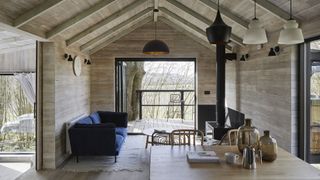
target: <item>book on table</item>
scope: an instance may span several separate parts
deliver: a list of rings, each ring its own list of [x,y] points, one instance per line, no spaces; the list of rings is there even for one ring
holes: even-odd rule
[[[194,152],[188,152],[186,156],[189,163],[216,163],[220,162],[219,159],[219,158],[214,151],[196,151]]]

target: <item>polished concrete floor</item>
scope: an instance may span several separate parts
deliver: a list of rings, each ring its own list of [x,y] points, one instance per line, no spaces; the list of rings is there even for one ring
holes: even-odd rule
[[[18,178],[18,180],[74,180],[72,179],[79,180],[107,180],[105,179],[112,180],[149,180],[149,155],[147,158],[142,160],[148,164],[147,166],[143,165],[137,164],[137,166],[142,166],[144,170],[135,172],[129,171],[104,172],[69,172],[65,171],[60,168],[55,170],[50,170],[36,171],[32,169],[28,171]],[[124,148],[129,149],[144,148],[145,142],[145,136],[139,135],[132,135],[128,137],[125,146],[124,144]],[[144,156],[140,158],[145,158]]]

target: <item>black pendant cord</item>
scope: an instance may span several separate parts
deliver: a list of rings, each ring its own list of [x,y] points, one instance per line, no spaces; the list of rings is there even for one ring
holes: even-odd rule
[[[256,17],[256,0],[254,0],[254,19],[258,19]]]
[[[292,15],[292,0],[290,0],[290,19],[288,20],[293,20]]]
[[[154,40],[156,40],[156,22],[154,22]]]
[[[218,12],[220,8],[220,5],[219,0],[218,1]]]

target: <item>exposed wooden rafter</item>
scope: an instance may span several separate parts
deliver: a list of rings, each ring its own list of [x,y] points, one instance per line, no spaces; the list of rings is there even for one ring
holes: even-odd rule
[[[70,28],[74,25],[80,22],[86,18],[87,17],[95,13],[109,5],[115,1],[116,0],[102,0],[93,6],[87,9],[71,18],[53,28],[53,29],[46,33],[46,36],[48,39],[53,37],[66,30]]]
[[[108,37],[116,31],[125,27],[129,28],[131,27],[127,25],[130,24],[134,24],[139,22],[139,19],[145,19],[149,16],[150,18],[150,13],[151,13],[153,8],[150,7],[142,11],[126,20],[110,29],[98,36],[93,39],[85,44],[79,47],[81,51],[86,51],[93,48],[95,45],[100,43],[106,40],[110,38]]]
[[[249,24],[247,21],[239,17],[238,15],[234,14],[228,10],[227,10],[224,8],[220,6],[219,9],[221,14],[227,18],[231,20],[241,26],[242,28],[247,29]],[[214,2],[211,0],[200,0],[202,3],[210,8],[214,9],[216,12],[218,9],[218,5]]]
[[[195,41],[208,48],[214,51],[215,51],[215,47],[209,43],[207,42],[209,41],[201,40],[203,39],[197,37],[192,33],[188,31],[173,21],[163,16],[162,16],[158,18],[160,19],[159,20],[163,22],[171,27],[184,34]]]
[[[139,0],[134,2],[122,9],[115,13],[103,20],[90,27],[79,33],[67,40],[66,41],[67,46],[69,46],[79,41],[85,37],[89,35],[99,29],[103,27],[114,20],[123,15],[133,10],[137,7],[147,1],[145,0]]]
[[[140,21],[134,25],[127,28],[123,30],[117,34],[116,34],[112,36],[108,39],[100,44],[99,44],[93,48],[94,49],[89,50],[89,54],[92,54],[98,51],[107,46],[113,42],[119,39],[135,30],[140,27],[152,21],[153,18],[151,17],[145,19]]]
[[[174,0],[166,0],[174,6],[189,14],[194,17],[200,21],[201,21],[209,26],[212,24],[212,21],[209,20],[196,12],[182,4]],[[242,42],[243,41],[242,38],[239,37],[233,34],[232,33],[230,39],[235,43],[241,46],[244,46]]]
[[[13,24],[16,28],[20,27],[25,24],[37,17],[41,15],[51,9],[62,3],[65,0],[48,0],[46,1],[45,1],[41,4],[31,9],[25,13],[21,15],[17,18],[15,19]]]
[[[256,0],[257,5],[267,11],[274,15],[284,22],[286,22],[289,18],[290,14],[277,6],[266,0]],[[301,21],[295,17],[294,18],[297,22]],[[254,0],[250,0],[253,2],[254,4]]]
[[[183,18],[182,18],[169,10],[165,8],[161,7],[160,6],[160,11],[171,17],[171,18],[176,20],[180,22],[182,24],[183,24],[189,28],[196,32],[202,36],[202,39],[207,39],[206,32],[195,25],[189,22]],[[227,49],[231,51],[233,49],[229,46],[226,46]],[[209,42],[208,43],[209,45]]]

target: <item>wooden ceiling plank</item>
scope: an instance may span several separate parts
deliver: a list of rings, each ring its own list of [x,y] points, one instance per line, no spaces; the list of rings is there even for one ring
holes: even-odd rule
[[[289,13],[277,6],[270,2],[266,0],[256,0],[257,5],[267,11],[279,18],[281,21],[285,22],[289,19],[290,15]],[[300,22],[300,20],[295,17],[293,18],[298,22]],[[254,3],[254,0],[252,0],[250,1]]]
[[[78,23],[79,23],[87,17],[95,13],[116,1],[114,0],[103,0],[101,1],[100,1],[91,7],[78,14],[62,23],[58,25],[48,32],[46,33],[46,37],[49,39],[70,28]]]
[[[201,29],[195,25],[182,18],[169,10],[165,8],[161,7],[160,6],[160,11],[166,14],[172,18],[175,19],[183,24],[184,24],[194,31],[198,32],[200,34],[207,39],[206,32]],[[227,49],[231,51],[233,49],[229,46],[226,46]],[[208,43],[209,45],[209,42]]]
[[[69,46],[79,41],[93,32],[101,28],[119,17],[125,14],[129,11],[133,10],[137,7],[147,1],[145,0],[139,0],[132,3],[124,8],[120,10],[108,17],[94,25],[77,34],[66,41],[67,46]]]
[[[8,31],[15,33],[22,36],[28,37],[28,38],[40,41],[46,42],[48,41],[44,36],[38,35],[34,33],[26,31],[20,29],[4,23],[2,22],[0,22],[0,28],[5,30]]]
[[[35,7],[24,13],[14,20],[14,27],[18,28],[34,19],[39,16],[51,9],[62,3],[65,0],[48,0],[43,3]]]
[[[104,41],[109,38],[109,36],[119,29],[121,29],[126,26],[130,23],[135,23],[136,21],[139,22],[139,19],[143,18],[145,19],[147,14],[153,11],[151,10],[154,9],[150,7],[142,11],[126,20],[117,25],[110,29],[98,36],[93,39],[85,44],[79,47],[81,51],[86,51],[90,49],[94,46],[100,42]]]
[[[159,0],[154,0],[154,9],[158,9],[159,5]],[[155,22],[157,22],[158,16],[158,12],[153,12],[154,23]]]
[[[215,51],[215,46],[214,46],[207,42],[209,41],[205,41],[200,38],[197,37],[192,33],[181,27],[177,24],[169,19],[165,17],[161,16],[160,18],[159,16],[159,20],[163,22],[171,27],[184,34],[193,40],[210,49],[214,51]]]
[[[245,20],[241,18],[235,14],[234,14],[228,10],[224,8],[222,8],[221,5],[219,9],[221,14],[229,19],[233,21],[242,27],[242,28],[247,29],[248,29],[248,27],[249,23]],[[216,12],[218,9],[218,5],[214,2],[211,0],[200,0],[202,3],[210,8],[214,9]]]
[[[212,21],[211,21],[204,17],[200,14],[199,14],[193,10],[180,3],[175,0],[168,0],[166,1],[170,3],[174,6],[189,14],[195,18],[201,21],[209,26],[212,24]],[[230,39],[237,44],[241,46],[244,46],[242,38],[239,37],[232,33]]]
[[[128,28],[113,36],[107,40],[95,46],[95,47],[90,50],[89,49],[89,54],[92,54],[98,51],[112,43],[117,40],[121,38],[135,30],[140,27],[152,21],[154,19],[151,17],[145,19],[140,21],[134,25],[129,28]]]

